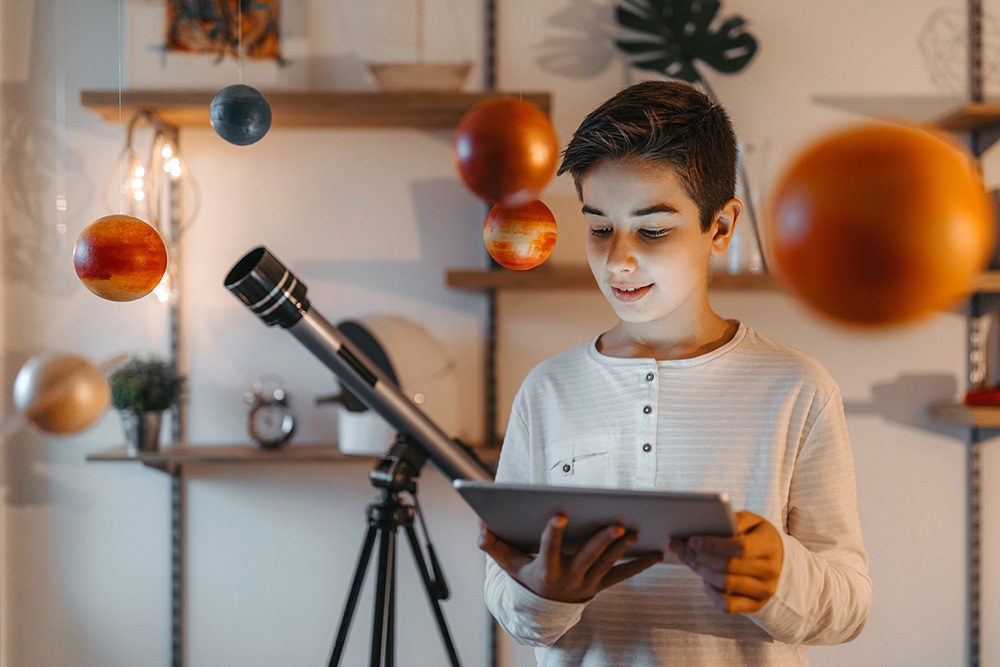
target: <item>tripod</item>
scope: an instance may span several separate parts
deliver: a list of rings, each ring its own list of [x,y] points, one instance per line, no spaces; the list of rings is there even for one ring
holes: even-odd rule
[[[380,457],[370,476],[371,483],[382,491],[379,501],[367,507],[368,530],[361,550],[328,667],[338,667],[374,546],[378,540],[378,567],[370,660],[370,667],[394,667],[395,573],[396,529],[403,527],[408,537],[416,564],[452,667],[459,667],[459,661],[439,603],[450,595],[420,513],[416,493],[416,479],[426,459],[425,454],[400,433],[388,453]],[[434,572],[432,579],[413,525],[414,516],[419,518],[427,544],[428,559]],[[414,506],[402,503],[398,495],[407,491],[414,499]]]

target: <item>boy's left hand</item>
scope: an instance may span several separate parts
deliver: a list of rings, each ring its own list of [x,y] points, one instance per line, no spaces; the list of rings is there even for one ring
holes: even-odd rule
[[[775,594],[783,561],[783,544],[776,528],[764,518],[746,511],[736,513],[737,535],[731,538],[698,536],[683,540],[672,540],[668,548],[705,581],[705,590],[716,606],[727,613],[743,613],[759,610]]]

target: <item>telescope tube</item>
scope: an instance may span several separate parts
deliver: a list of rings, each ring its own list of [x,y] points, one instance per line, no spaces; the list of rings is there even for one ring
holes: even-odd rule
[[[428,458],[440,472],[453,481],[457,479],[493,481],[485,469],[457,443],[446,435],[362,352],[334,326],[312,308],[306,296],[307,287],[262,245],[250,251],[231,269],[224,282],[225,286],[268,326],[278,325],[287,330],[342,381],[346,388],[403,434],[412,438],[424,451]]]

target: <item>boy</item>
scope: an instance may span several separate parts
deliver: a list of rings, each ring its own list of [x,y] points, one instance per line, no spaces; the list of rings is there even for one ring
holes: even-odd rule
[[[805,665],[807,644],[834,644],[852,640],[861,632],[870,612],[871,586],[857,513],[853,461],[838,387],[824,369],[808,356],[712,312],[707,295],[709,259],[724,253],[743,208],[735,193],[736,141],[726,112],[691,86],[677,82],[644,82],[625,89],[590,114],[572,137],[559,172],[573,175],[587,223],[587,255],[594,278],[620,320],[612,329],[535,367],[515,396],[496,481],[728,493],[737,513],[738,533],[734,538],[693,537],[668,547],[684,564],[662,564],[660,555],[620,561],[635,537],[616,525],[602,529],[574,554],[560,550],[565,517],[553,516],[542,536],[538,555],[530,555],[500,541],[483,526],[479,544],[487,554],[486,604],[504,628],[517,642],[535,646],[539,665],[636,666],[671,665]]]

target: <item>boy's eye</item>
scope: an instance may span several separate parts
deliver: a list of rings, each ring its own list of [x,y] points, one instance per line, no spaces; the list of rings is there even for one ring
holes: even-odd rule
[[[640,230],[640,234],[648,238],[658,238],[663,236],[668,233],[668,229],[644,229],[646,228]]]
[[[602,228],[593,228],[590,230],[592,236],[599,237],[606,237],[611,233],[611,229],[608,227],[604,227]]]

